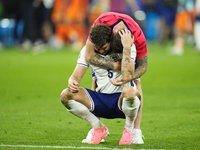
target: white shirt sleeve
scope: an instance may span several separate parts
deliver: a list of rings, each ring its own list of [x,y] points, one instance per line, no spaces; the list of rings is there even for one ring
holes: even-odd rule
[[[136,49],[135,44],[132,44],[131,49],[131,59],[134,61],[136,61]]]
[[[89,65],[85,60],[85,56],[86,46],[84,46],[80,52],[79,55],[77,62],[78,65],[80,65],[84,66],[88,68],[89,66]]]

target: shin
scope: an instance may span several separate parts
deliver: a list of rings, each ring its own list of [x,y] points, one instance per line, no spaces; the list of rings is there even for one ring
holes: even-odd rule
[[[125,127],[124,125],[124,127],[131,131],[132,131],[133,127],[133,124],[138,112],[139,107],[140,103],[140,101],[138,97],[136,95],[135,97],[125,98],[123,98],[122,105],[122,110],[124,113],[126,117]]]

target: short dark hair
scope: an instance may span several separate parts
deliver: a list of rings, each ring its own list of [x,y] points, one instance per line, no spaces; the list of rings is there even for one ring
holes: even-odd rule
[[[119,31],[112,36],[111,41],[111,47],[112,51],[114,51],[116,53],[122,53],[123,49],[123,46],[121,42],[121,36],[119,34],[120,30],[122,30],[121,28]]]
[[[92,43],[94,43],[96,46],[101,48],[102,47],[107,43],[110,43],[111,37],[112,32],[109,26],[105,24],[98,24],[94,26],[93,26],[90,31],[90,36]]]

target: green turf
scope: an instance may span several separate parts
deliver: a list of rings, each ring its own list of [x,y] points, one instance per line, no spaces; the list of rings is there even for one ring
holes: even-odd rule
[[[97,147],[116,148],[120,149],[124,148],[139,149],[200,149],[200,55],[196,53],[194,48],[190,45],[186,45],[184,56],[171,56],[167,54],[168,45],[160,45],[157,43],[151,43],[148,45],[149,55],[149,65],[148,72],[141,78],[144,97],[144,104],[141,128],[145,137],[145,145],[117,146],[123,131],[124,120],[120,119],[116,119],[112,120],[102,119],[109,129],[111,135],[105,139],[107,142],[97,145],[81,144],[82,139],[86,137],[87,133],[91,127],[88,123],[74,116],[65,110],[64,106],[60,102],[59,97],[62,90],[67,87],[68,79],[74,69],[79,53],[71,51],[69,46],[59,51],[50,50],[44,53],[38,55],[34,55],[30,52],[21,52],[16,48],[4,49],[0,51],[0,144],[11,145],[62,146],[89,147]],[[91,79],[90,70],[88,70],[80,85],[89,88],[91,87]],[[17,148],[0,146],[0,149],[46,149],[44,148]]]

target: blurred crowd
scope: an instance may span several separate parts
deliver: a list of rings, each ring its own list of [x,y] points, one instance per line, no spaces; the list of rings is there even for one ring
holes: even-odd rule
[[[175,41],[171,49],[170,53],[176,55],[182,55],[184,51],[184,43],[189,42],[195,46],[198,52],[200,49],[200,0],[0,0],[0,46],[10,46],[19,45],[22,50],[41,50],[45,44],[55,49],[60,49],[66,45],[72,45],[74,50],[80,50],[85,43],[91,26],[94,21],[101,13],[110,11],[122,13],[130,15],[141,27],[148,41],[149,40],[157,40],[162,44],[163,44],[170,39]]]

